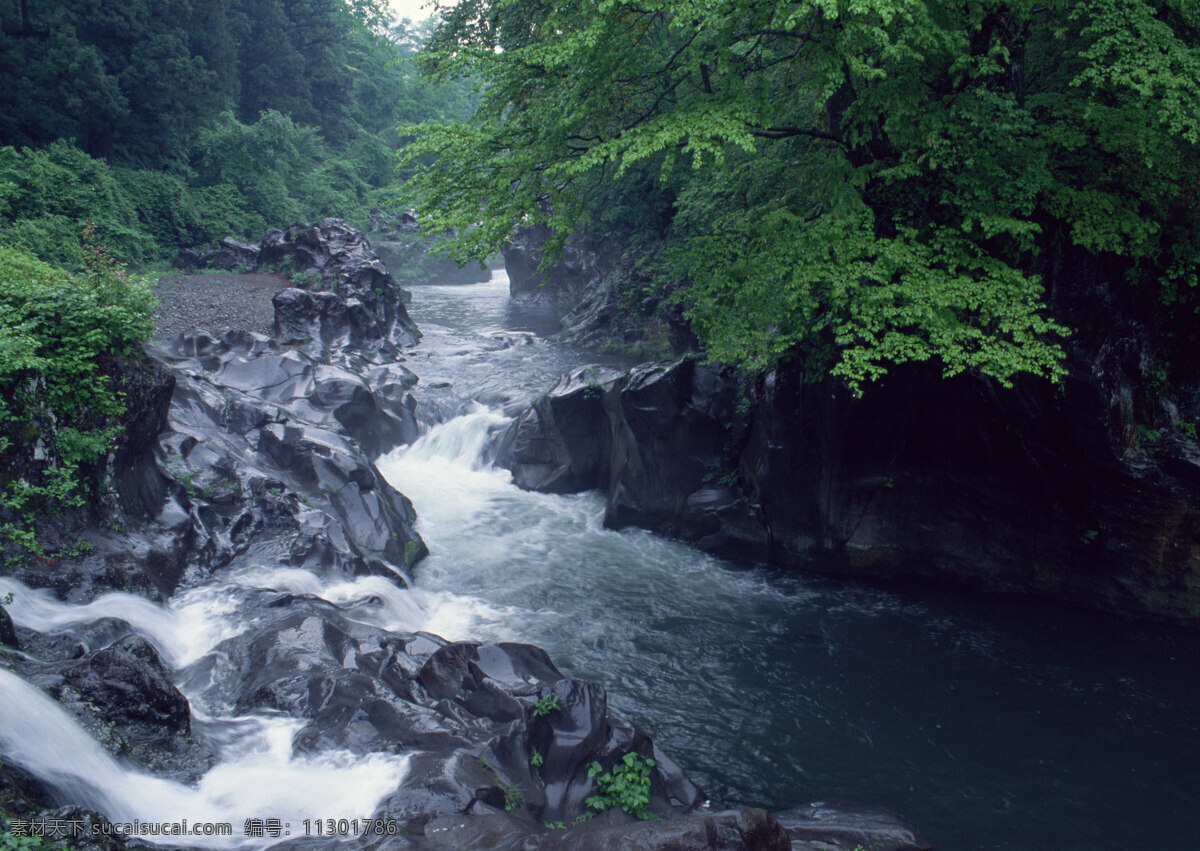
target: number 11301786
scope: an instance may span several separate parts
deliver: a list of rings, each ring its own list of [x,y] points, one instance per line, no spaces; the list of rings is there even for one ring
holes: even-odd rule
[[[398,831],[397,820],[388,818],[366,819],[306,819],[302,822],[305,836],[348,836],[371,835],[395,835]]]

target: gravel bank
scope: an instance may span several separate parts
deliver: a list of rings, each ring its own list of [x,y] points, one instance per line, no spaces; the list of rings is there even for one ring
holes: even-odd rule
[[[173,274],[162,277],[154,289],[161,302],[155,312],[155,337],[170,338],[185,330],[200,328],[216,333],[231,329],[246,330],[270,335],[274,320],[272,300],[273,294],[291,285],[286,277],[278,274],[206,272],[201,274]]]

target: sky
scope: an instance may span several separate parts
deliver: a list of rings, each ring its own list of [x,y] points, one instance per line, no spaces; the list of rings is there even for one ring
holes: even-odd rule
[[[388,4],[395,14],[399,17],[407,17],[415,21],[427,17],[431,14],[431,8],[421,8],[430,0],[389,0]]]

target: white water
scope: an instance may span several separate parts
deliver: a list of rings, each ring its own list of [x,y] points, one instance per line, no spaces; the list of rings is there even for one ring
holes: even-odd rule
[[[25,768],[51,784],[64,800],[103,812],[113,823],[220,822],[233,824],[233,837],[140,837],[176,847],[242,847],[266,843],[245,838],[241,832],[246,818],[280,818],[297,830],[304,819],[329,818],[369,818],[386,792],[397,787],[405,774],[408,756],[377,754],[361,757],[345,752],[326,752],[314,757],[293,756],[291,740],[301,723],[291,719],[266,717],[235,719],[242,729],[220,762],[193,787],[157,778],[122,765],[97,744],[57,703],[12,673],[0,668],[0,750],[6,759]]]
[[[831,795],[893,806],[914,819],[940,848],[1182,847],[1197,834],[1200,681],[1195,638],[1051,605],[938,591],[897,592],[730,564],[646,533],[603,529],[603,501],[595,494],[561,497],[522,492],[484,461],[488,437],[509,421],[499,410],[545,389],[584,358],[545,341],[509,334],[524,321],[505,305],[506,282],[500,276],[481,287],[417,287],[412,312],[427,336],[408,363],[422,377],[422,404],[445,418],[414,445],[379,460],[380,470],[417,506],[418,528],[433,553],[415,568],[411,591],[374,576],[350,579],[272,565],[226,573],[160,607],[131,595],[110,594],[87,606],[71,606],[1,579],[0,592],[14,591],[13,618],[23,627],[52,632],[105,617],[119,617],[157,646],[190,699],[198,732],[219,747],[221,762],[193,788],[157,780],[113,761],[45,696],[0,670],[0,753],[117,819],[223,818],[239,828],[244,817],[366,814],[403,776],[402,755],[356,760],[335,751],[298,759],[290,751],[295,722],[275,717],[230,717],[226,707],[205,704],[206,660],[223,639],[254,628],[254,608],[242,602],[259,588],[320,597],[354,620],[398,631],[426,630],[451,639],[527,641],[545,647],[567,675],[604,682],[614,707],[646,728],[718,801],[788,807]]]
[[[192,707],[194,726],[216,746],[220,761],[192,787],[164,780],[124,765],[107,753],[54,700],[0,667],[0,755],[46,781],[62,799],[103,812],[113,823],[222,822],[233,824],[233,837],[140,837],[146,841],[178,847],[232,847],[269,844],[270,840],[245,838],[242,829],[246,818],[280,818],[298,832],[303,819],[367,819],[405,776],[408,755],[372,754],[365,757],[333,749],[314,755],[293,755],[291,741],[304,722],[280,716],[230,716],[210,713],[201,689],[188,689],[188,667],[202,660],[222,641],[251,627],[238,600],[248,588],[291,590],[350,605],[387,611],[381,619],[399,629],[429,628],[438,622],[438,606],[431,617],[393,584],[378,576],[351,581],[335,576],[324,582],[311,573],[290,568],[261,568],[232,573],[226,580],[182,593],[165,608],[130,594],[109,593],[86,605],[70,605],[9,579],[0,579],[0,597],[12,592],[14,600],[7,608],[17,625],[50,634],[105,618],[122,620],[156,646],[167,665],[178,669],[178,679]],[[382,607],[364,602],[370,598],[388,600]]]

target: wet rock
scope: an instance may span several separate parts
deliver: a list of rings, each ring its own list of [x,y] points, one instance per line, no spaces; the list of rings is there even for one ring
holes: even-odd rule
[[[707,550],[737,558],[757,559],[769,556],[769,535],[754,497],[734,487],[739,477],[734,449],[735,387],[729,377],[718,370],[686,361],[643,365],[621,375],[591,367],[574,371],[517,418],[497,444],[497,464],[511,470],[518,485],[529,490],[563,493],[598,488],[607,492],[605,524],[616,528],[635,525],[698,542]]]
[[[0,645],[7,646],[15,649],[19,649],[20,645],[11,616],[7,612],[1,605],[0,608]]]
[[[0,826],[6,817],[13,817],[30,821],[38,812],[53,805],[53,794],[37,778],[25,770],[4,760],[0,765]]]
[[[879,849],[877,851],[930,851],[933,847],[916,829],[899,815],[884,808],[843,801],[824,801],[776,814],[776,818],[786,831],[794,851],[854,851],[863,848]]]
[[[290,275],[297,289],[281,292],[275,297],[277,338],[282,342],[319,341],[326,349],[352,347],[361,352],[371,350],[394,352],[397,347],[414,345],[420,334],[403,305],[408,299],[360,232],[338,219],[327,218],[318,222],[268,230],[261,244],[260,261],[264,266],[279,267]]]
[[[647,359],[673,356],[698,349],[698,343],[682,314],[682,309],[669,298],[675,287],[653,279],[646,273],[642,256],[627,235],[619,232],[602,237],[585,230],[570,235],[558,262],[547,271],[541,268],[550,231],[544,224],[518,230],[502,250],[513,299],[553,307],[561,316],[562,339],[584,345],[613,344]]]
[[[130,361],[124,373],[123,386],[127,409],[123,419],[123,430],[110,467],[113,488],[118,497],[122,511],[129,516],[145,518],[153,515],[165,497],[167,479],[160,473],[151,449],[167,425],[169,409],[175,386],[175,375],[161,363],[152,359]]]
[[[586,367],[574,371],[560,381],[547,393],[535,400],[529,409],[519,416],[505,434],[497,449],[497,464],[511,470],[517,483],[524,489],[550,493],[572,493],[605,486],[607,479],[607,461],[612,440],[603,401],[618,374],[598,367]]]
[[[896,368],[858,400],[831,382],[812,384],[796,369],[782,366],[741,392],[729,374],[687,361],[640,366],[590,392],[574,375],[519,416],[498,447],[499,460],[526,489],[566,492],[599,486],[606,494],[606,525],[636,525],[694,542],[704,549],[729,557],[869,576],[915,575],[948,579],[990,590],[1034,592],[1120,611],[1195,621],[1200,610],[1200,448],[1178,433],[1140,447],[1120,449],[1105,431],[1111,400],[1090,379],[1073,371],[1060,390],[1031,380],[1009,391],[968,375],[947,380],[921,367]]]
[[[415,514],[410,503],[380,476],[369,459],[417,436],[410,389],[416,378],[400,364],[369,365],[347,355],[317,360],[306,353],[281,347],[262,336],[233,331],[221,338],[193,331],[175,339],[162,355],[178,376],[166,433],[155,450],[159,470],[168,478],[167,493],[155,512],[156,527],[169,530],[183,545],[165,556],[159,575],[177,582],[188,564],[214,570],[267,539],[274,539],[291,563],[316,569],[379,574],[402,582],[401,572],[427,552],[412,526]]]
[[[529,645],[450,643],[422,634],[398,635],[358,623],[323,601],[292,597],[280,598],[278,607],[264,593],[260,618],[268,622],[252,637],[237,637],[221,646],[219,656],[236,674],[213,684],[208,699],[232,702],[239,712],[274,710],[309,721],[294,739],[299,750],[345,749],[360,754],[401,750],[415,752],[401,786],[379,810],[401,821],[411,836],[426,836],[431,819],[494,807],[522,823],[521,833],[539,832],[541,821],[571,820],[585,811],[584,801],[596,788],[586,769],[595,760],[609,767],[631,750],[654,757],[649,808],[657,813],[688,812],[704,798],[698,787],[638,729],[609,712],[603,687],[564,678],[543,650]]]
[[[119,724],[125,737],[139,741],[158,739],[171,734],[190,732],[190,712],[187,700],[172,683],[170,675],[153,647],[143,637],[131,635],[89,655],[67,669],[63,675],[65,682],[79,691],[105,719]]]

